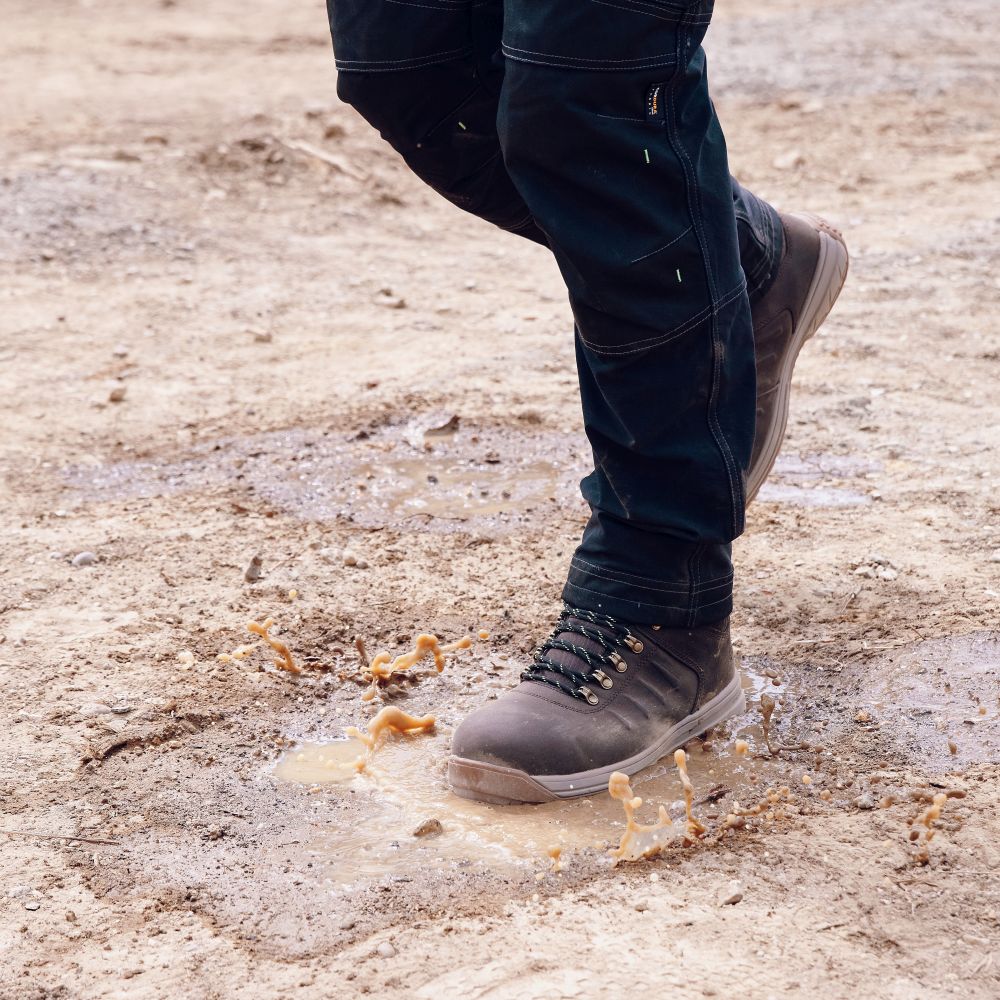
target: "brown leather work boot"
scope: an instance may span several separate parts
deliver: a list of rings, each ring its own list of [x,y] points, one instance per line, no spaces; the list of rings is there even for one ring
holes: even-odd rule
[[[466,717],[454,734],[447,777],[458,796],[496,803],[537,803],[605,791],[614,770],[634,774],[692,738],[744,709],[742,686],[734,665],[728,620],[692,629],[627,625],[609,617],[566,607],[550,637],[540,647],[518,687]]]
[[[848,251],[842,235],[819,217],[805,214],[781,215],[784,233],[784,248],[776,277],[770,289],[752,309],[757,378],[756,429],[747,483],[747,503],[755,497],[774,465],[786,431],[792,374],[800,349],[825,320],[837,299],[846,279],[849,263]]]

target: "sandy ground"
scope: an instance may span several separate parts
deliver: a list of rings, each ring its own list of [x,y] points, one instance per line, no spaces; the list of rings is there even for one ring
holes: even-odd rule
[[[551,624],[566,563],[585,518],[575,481],[586,471],[567,306],[551,259],[434,199],[337,97],[323,9],[317,4],[6,0],[0,52],[0,380],[3,535],[0,541],[0,997],[600,997],[657,987],[675,996],[996,997],[1000,988],[1000,832],[998,432],[1000,165],[996,88],[1000,29],[993,0],[722,0],[710,42],[717,97],[738,175],[782,208],[819,210],[845,229],[855,255],[851,280],[833,317],[801,357],[785,452],[737,547],[739,579],[734,629],[751,693],[748,715],[690,752],[706,842],[615,869],[604,852],[622,830],[608,799],[534,811],[465,807],[446,792],[442,771],[450,731],[468,710],[512,683]],[[411,712],[438,714],[437,735],[394,742],[365,777],[318,788],[277,778],[273,765],[288,744],[333,739],[365,719],[352,640],[400,653],[424,629],[449,638],[484,628],[492,637],[392,696]],[[306,673],[278,673],[260,651],[236,665],[215,658],[248,640],[245,623],[271,615]],[[823,749],[739,762],[734,736],[763,753],[759,695],[783,693],[777,738]],[[936,792],[950,793],[924,866],[909,841],[910,824]],[[724,836],[722,817],[784,783],[792,799]],[[662,765],[635,786],[676,814],[681,785]],[[411,831],[432,816],[445,832],[418,846]],[[566,870],[550,874],[546,846],[566,844]],[[248,585],[243,570],[259,553],[264,577]],[[302,140],[333,155],[332,166],[296,147]]]

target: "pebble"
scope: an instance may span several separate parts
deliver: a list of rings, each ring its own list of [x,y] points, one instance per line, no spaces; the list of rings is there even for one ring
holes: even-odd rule
[[[718,896],[718,904],[721,906],[738,904],[743,898],[744,892],[742,885],[738,882],[734,881],[723,887]]]
[[[249,583],[257,582],[262,576],[262,558],[259,554],[255,554],[251,559],[244,573],[244,580]]]
[[[117,386],[111,390],[108,397],[108,401],[112,403],[120,403],[125,400],[127,393],[127,387],[123,386]]]
[[[643,900],[636,903],[634,908],[638,912],[644,912],[648,910],[649,906],[648,901]]]
[[[120,358],[124,358],[128,356],[130,350],[128,346],[124,344],[119,344],[114,347],[112,352],[114,357]]]
[[[84,551],[77,554],[72,560],[72,566],[79,568],[93,565],[97,560],[97,556],[92,552],[88,551]]]
[[[412,835],[417,838],[435,836],[437,836],[443,833],[443,827],[439,819],[435,818],[429,818],[423,822],[414,830]]]
[[[349,567],[353,567],[357,565],[358,561],[357,557],[353,553],[348,552],[343,555],[343,564]]]
[[[32,899],[24,902],[23,906],[25,910],[32,911],[37,911],[40,907],[41,903],[37,900]]]
[[[865,792],[854,799],[854,805],[861,810],[873,810],[876,806],[876,801],[872,792]]]
[[[356,920],[352,917],[349,916],[344,918],[340,921],[339,928],[343,930],[349,930],[354,928],[356,924]]]
[[[991,563],[1000,563],[1000,549],[997,549],[992,552],[987,561]]]
[[[377,954],[383,958],[393,958],[397,953],[395,948],[390,942],[381,942],[377,948]]]

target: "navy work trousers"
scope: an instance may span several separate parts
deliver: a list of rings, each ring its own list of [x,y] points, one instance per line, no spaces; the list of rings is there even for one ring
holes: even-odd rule
[[[750,303],[768,286],[781,251],[782,231],[776,211],[731,179],[722,132],[708,90],[703,42],[714,0],[328,0],[340,96],[378,129],[418,176],[458,207],[552,249],[567,286],[575,322],[575,341],[585,427],[594,455],[594,470],[581,485],[593,513],[571,563],[563,596],[568,603],[631,622],[689,627],[725,618],[732,605],[731,542],[744,528],[745,478],[754,433],[755,375]]]

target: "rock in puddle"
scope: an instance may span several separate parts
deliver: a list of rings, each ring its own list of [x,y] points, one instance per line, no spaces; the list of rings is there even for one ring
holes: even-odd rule
[[[428,818],[419,825],[413,832],[413,837],[418,838],[438,836],[443,833],[443,826],[439,819],[435,818]]]

